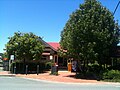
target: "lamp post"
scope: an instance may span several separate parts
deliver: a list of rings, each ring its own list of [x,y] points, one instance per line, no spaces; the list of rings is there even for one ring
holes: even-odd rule
[[[53,60],[53,56],[51,54],[50,56],[50,60]]]
[[[51,74],[54,75],[58,75],[58,66],[59,65],[55,64],[53,54],[51,52],[50,54],[51,66]]]
[[[51,65],[51,74],[53,74],[53,70],[52,66],[53,62],[53,57],[54,56],[50,55]]]

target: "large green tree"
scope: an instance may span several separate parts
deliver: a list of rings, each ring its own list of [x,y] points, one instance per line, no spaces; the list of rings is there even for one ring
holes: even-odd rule
[[[14,35],[15,36],[9,37],[9,40],[7,44],[6,45],[6,51],[10,57],[10,55],[15,55],[15,59],[18,60],[26,61],[33,60],[40,60],[41,55],[43,51],[44,47],[41,42],[40,40],[41,38],[37,36],[32,33],[27,33],[15,32]]]
[[[61,33],[61,39],[60,43],[62,48],[65,49],[67,49],[67,51],[71,57],[75,58],[75,59],[84,61],[84,65],[85,64],[89,62],[94,62],[96,59],[100,65],[101,64],[105,62],[110,56],[110,52],[111,48],[117,44],[118,39],[116,35],[117,34],[116,25],[113,15],[107,8],[101,5],[101,3],[96,0],[85,0],[85,1],[82,5],[81,3],[79,8],[80,9],[78,9],[70,15],[70,17]]]

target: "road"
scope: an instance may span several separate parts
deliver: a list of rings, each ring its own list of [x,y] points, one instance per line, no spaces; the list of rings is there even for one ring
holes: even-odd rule
[[[72,84],[56,83],[44,81],[41,81],[29,79],[27,79],[16,77],[7,77],[1,76],[0,79],[0,90],[120,90],[120,84],[118,85],[119,84],[115,85],[113,85],[107,84],[109,85],[105,85],[99,84],[101,85],[93,84]]]

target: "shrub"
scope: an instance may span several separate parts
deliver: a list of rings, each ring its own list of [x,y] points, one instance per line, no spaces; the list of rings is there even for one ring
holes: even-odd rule
[[[50,75],[54,75],[58,76],[59,75],[58,72],[52,72],[54,73],[50,73]]]
[[[95,74],[99,74],[103,69],[104,68],[97,64],[92,64],[88,66],[88,72],[93,72]]]
[[[51,69],[51,64],[53,63],[49,62],[46,62],[45,65],[46,70],[47,69]]]
[[[119,70],[120,72],[120,64],[119,64],[117,65],[116,65],[108,67],[109,70]]]
[[[107,71],[103,73],[103,79],[107,79],[114,80],[120,79],[120,71],[116,70],[109,70],[111,71]]]

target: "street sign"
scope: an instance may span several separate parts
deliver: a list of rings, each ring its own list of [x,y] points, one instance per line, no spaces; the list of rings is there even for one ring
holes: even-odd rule
[[[14,60],[14,55],[10,55],[10,60]]]

